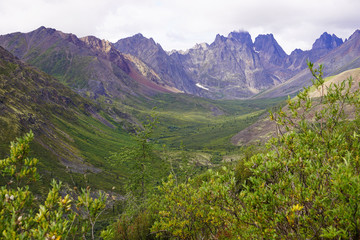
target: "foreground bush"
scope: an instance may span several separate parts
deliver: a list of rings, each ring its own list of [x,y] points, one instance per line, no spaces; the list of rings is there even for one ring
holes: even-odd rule
[[[277,122],[279,136],[269,141],[266,145],[267,149],[264,153],[256,154],[244,163],[240,161],[242,173],[235,174],[240,178],[235,179],[233,172],[225,169],[219,172],[209,171],[206,179],[200,182],[192,180],[186,183],[176,184],[171,177],[160,188],[161,194],[156,198],[154,206],[157,213],[151,230],[158,238],[181,239],[360,239],[360,119],[358,115],[360,95],[358,90],[353,90],[351,78],[337,85],[325,86],[322,76],[322,67],[315,70],[310,62],[309,67],[314,77],[314,85],[320,93],[318,99],[310,99],[309,94],[310,88],[306,88],[293,100],[288,99],[288,109],[271,113],[271,118]],[[350,120],[346,112],[353,113]]]
[[[1,180],[3,184],[0,189],[0,229],[1,239],[77,239],[84,238],[88,235],[95,240],[94,231],[94,226],[98,217],[105,208],[106,197],[100,191],[98,199],[90,198],[90,189],[82,190],[76,202],[71,199],[69,195],[61,196],[60,192],[61,186],[61,182],[52,181],[50,190],[44,202],[43,203],[35,202],[34,195],[29,189],[29,184],[38,178],[37,170],[36,166],[38,161],[37,159],[28,157],[29,149],[29,144],[34,137],[32,132],[31,132],[11,143],[9,157],[0,161],[0,168]]]

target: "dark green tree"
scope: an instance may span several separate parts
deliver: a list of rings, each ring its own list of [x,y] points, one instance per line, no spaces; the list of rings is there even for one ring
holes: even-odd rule
[[[118,165],[122,166],[128,170],[129,174],[125,179],[127,192],[131,192],[134,196],[138,198],[142,201],[145,199],[149,186],[147,185],[152,181],[153,177],[151,175],[153,166],[160,159],[154,152],[154,144],[151,138],[154,130],[158,123],[158,119],[155,113],[152,113],[141,126],[136,126],[133,136],[137,143],[135,146],[128,147],[122,148],[120,152],[116,153],[112,153],[108,160],[114,165]]]

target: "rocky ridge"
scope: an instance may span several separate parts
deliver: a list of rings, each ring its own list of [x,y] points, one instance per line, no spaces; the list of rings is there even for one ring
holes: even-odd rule
[[[272,34],[261,34],[253,41],[249,33],[242,31],[229,33],[228,36],[217,35],[213,43],[201,43],[186,51],[177,51],[167,52],[151,38],[147,38],[140,34],[125,38],[113,43],[91,36],[79,38],[72,34],[63,33],[54,29],[42,27],[29,33],[16,33],[0,36],[0,44],[20,58],[48,73],[57,77],[65,83],[78,91],[96,98],[101,95],[120,98],[127,94],[136,95],[150,95],[161,92],[181,92],[214,99],[225,99],[248,98],[255,96],[262,96],[272,88],[276,89],[296,79],[307,77],[302,71],[307,68],[306,61],[317,62],[344,45],[344,41],[333,34],[324,33],[314,42],[312,49],[304,51],[296,48],[290,55],[285,53]],[[265,97],[277,97],[290,91],[273,92]],[[354,54],[347,53],[353,61],[352,65],[357,66]],[[337,70],[333,72],[339,71],[343,68],[349,69],[350,66],[337,66]],[[293,91],[298,91],[299,87],[293,86]],[[345,60],[347,55],[340,54]],[[340,65],[346,61],[340,60]]]
[[[306,67],[306,60],[316,61],[343,43],[341,39],[327,33],[322,34],[315,42],[311,50],[305,51],[296,49],[288,56],[277,42],[272,34],[260,35],[256,37],[254,43],[248,32],[232,32],[226,37],[218,34],[212,44],[205,43],[197,44],[192,48],[185,51],[172,51],[167,53],[151,38],[149,39],[140,34],[117,41],[114,45],[119,51],[130,54],[137,57],[147,64],[159,74],[160,78],[165,79],[169,85],[172,81],[175,86],[185,92],[209,98],[249,98],[263,91],[283,83],[297,74]]]
[[[79,38],[73,34],[69,34],[50,28],[41,27],[29,33],[16,33],[0,36],[0,45],[7,49],[19,58],[55,77],[78,92],[97,99],[100,95],[118,98],[123,98],[126,94],[137,95],[144,95],[154,94],[160,92],[180,92],[176,88],[169,86],[149,67],[145,64],[140,62],[136,57],[127,56],[116,49],[113,44],[105,40],[101,40],[93,36]]]

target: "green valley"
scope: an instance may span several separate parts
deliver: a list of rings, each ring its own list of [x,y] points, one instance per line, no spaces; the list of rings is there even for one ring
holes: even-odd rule
[[[50,28],[41,27],[29,33],[16,33],[0,35],[0,238],[11,239],[286,239],[358,239],[360,235],[360,155],[359,133],[360,111],[360,75],[357,47],[360,42],[360,31],[356,31],[347,41],[325,33],[317,40],[310,51],[298,50],[289,55],[282,50],[272,35],[260,35],[254,43],[248,32],[231,32],[228,37],[217,35],[214,44],[202,44],[188,51],[165,52],[160,45],[140,34],[114,43],[91,36],[81,38]],[[308,69],[304,69],[304,58],[313,58],[317,63],[308,62]],[[318,63],[323,60],[329,66],[328,70]]]
[[[1,129],[3,129],[1,139],[1,156],[5,156],[8,150],[8,143],[13,140],[15,136],[20,136],[31,129],[35,134],[35,140],[32,148],[36,157],[40,158],[39,169],[45,178],[55,177],[71,184],[75,183],[80,186],[92,185],[96,188],[109,190],[115,185],[121,186],[121,180],[118,176],[127,177],[126,169],[119,169],[110,165],[105,161],[111,152],[118,152],[123,147],[128,147],[136,144],[131,136],[135,126],[140,125],[152,112],[156,114],[160,123],[154,131],[152,138],[159,152],[165,144],[169,151],[177,151],[181,148],[189,152],[207,153],[209,160],[216,155],[218,159],[238,149],[229,144],[231,136],[254,122],[271,107],[282,101],[281,98],[270,101],[254,100],[210,100],[183,94],[159,94],[149,97],[137,97],[129,95],[123,100],[111,99],[107,97],[99,97],[96,101],[83,98],[49,76],[29,66],[25,66],[3,51],[3,58],[1,67],[2,79],[2,102]],[[112,175],[117,181],[110,180]],[[116,188],[121,192],[121,187]],[[87,179],[84,179],[84,172]]]

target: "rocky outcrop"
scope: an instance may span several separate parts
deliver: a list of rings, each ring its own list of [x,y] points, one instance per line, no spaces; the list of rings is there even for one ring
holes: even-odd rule
[[[331,35],[326,32],[324,32],[320,37],[320,38],[316,40],[314,44],[312,46],[312,50],[324,50],[322,49],[331,50],[343,44],[343,40],[340,38],[339,38],[334,34]]]
[[[256,51],[259,55],[261,62],[262,66],[266,69],[267,72],[273,76],[274,81],[274,85],[280,84],[288,79],[297,73],[298,71],[295,69],[292,70],[288,68],[287,58],[289,57],[277,42],[272,34],[267,34],[265,35],[260,35],[255,38],[254,46]]]
[[[259,53],[262,60],[263,64],[268,64],[270,65],[284,67],[286,60],[288,56],[285,52],[277,42],[274,37],[273,34],[267,34],[265,35],[260,35],[255,38],[254,44],[255,50]]]
[[[249,32],[233,32],[226,36],[217,35],[214,42],[210,45],[204,44],[198,44],[193,48],[185,52],[180,52],[172,53],[170,56],[184,66],[184,68],[191,78],[195,80],[203,89],[207,89],[207,93],[202,93],[213,98],[243,98],[251,96],[266,88],[274,85],[274,78],[264,67],[261,62],[258,52],[256,51]]]
[[[198,90],[196,87],[194,82],[189,77],[184,70],[181,64],[179,64],[167,54],[159,44],[157,44],[151,37],[150,39],[146,38],[141,34],[136,34],[134,36],[117,41],[114,45],[120,52],[129,54],[134,56],[138,58],[144,62],[154,70],[159,76],[165,84],[169,86],[174,87],[180,90],[188,93],[197,94]]]

